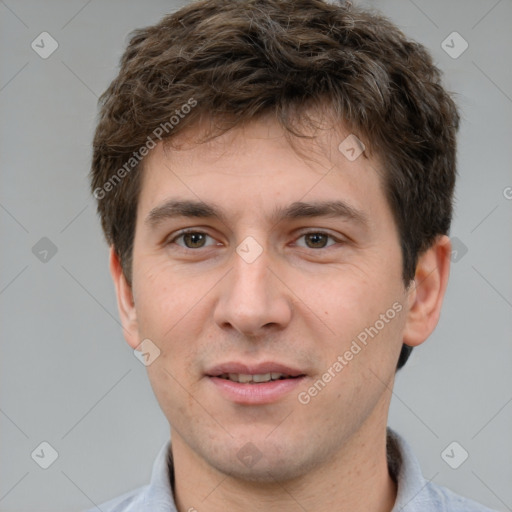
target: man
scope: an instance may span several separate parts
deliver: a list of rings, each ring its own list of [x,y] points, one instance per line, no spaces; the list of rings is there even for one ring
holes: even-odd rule
[[[122,58],[120,72],[101,99],[101,111],[94,142],[92,188],[110,250],[110,262],[125,338],[131,347],[140,351],[157,399],[170,424],[171,438],[158,455],[150,484],[100,506],[102,511],[373,511],[481,511],[489,509],[424,480],[407,442],[386,426],[395,372],[404,365],[412,348],[424,342],[436,327],[449,274],[449,233],[456,168],[456,133],[459,122],[456,106],[440,82],[440,74],[424,47],[408,39],[385,18],[347,5],[336,5],[317,0],[208,0],[193,3],[151,27],[135,32]]]

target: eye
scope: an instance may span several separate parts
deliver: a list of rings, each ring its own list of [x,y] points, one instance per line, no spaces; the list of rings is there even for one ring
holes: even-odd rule
[[[214,239],[204,232],[189,230],[187,231],[183,231],[176,236],[169,240],[168,244],[176,243],[177,245],[186,249],[199,249],[205,247],[207,247],[206,242],[206,238]],[[176,241],[181,239],[182,239],[184,246]]]
[[[169,244],[175,244],[185,249],[199,249],[214,245],[223,245],[216,242],[211,236],[204,232],[195,230],[185,230],[180,232],[166,243]],[[342,242],[329,233],[321,231],[311,231],[301,234],[297,240],[304,239],[305,241],[305,245],[299,244],[297,242],[297,246],[309,249],[322,249],[338,243]],[[210,239],[214,242],[209,244],[206,243],[207,239]],[[330,238],[331,243],[328,242]]]
[[[302,238],[306,239],[306,245],[299,245],[300,247],[304,247],[310,249],[322,249],[334,244],[337,242],[341,242],[328,233],[321,231],[311,231],[304,233],[302,233],[298,240]],[[327,245],[328,239],[334,240],[332,244]]]

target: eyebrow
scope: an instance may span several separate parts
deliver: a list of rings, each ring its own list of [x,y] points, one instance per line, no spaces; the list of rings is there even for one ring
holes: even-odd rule
[[[318,217],[334,217],[343,218],[355,222],[364,226],[368,226],[368,219],[366,214],[343,201],[333,201],[295,202],[286,207],[277,207],[271,215],[270,220],[276,223],[285,220]],[[154,228],[166,220],[178,217],[201,218],[216,219],[227,225],[227,216],[215,205],[199,201],[170,199],[152,209],[148,214],[145,220],[146,224]]]

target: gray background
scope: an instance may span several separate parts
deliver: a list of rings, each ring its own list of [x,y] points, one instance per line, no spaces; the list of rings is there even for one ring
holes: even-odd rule
[[[129,30],[153,23],[179,6],[176,1],[53,1],[0,0],[0,50],[1,158],[0,222],[2,237],[2,260],[0,279],[1,343],[0,432],[1,438],[0,511],[79,511],[148,482],[155,455],[168,436],[168,425],[154,398],[143,367],[123,339],[107,263],[107,252],[87,182],[97,98],[114,76]],[[377,6],[411,36],[428,46],[445,75],[446,87],[455,92],[463,115],[459,146],[459,177],[453,233],[458,246],[441,321],[431,340],[417,349],[397,380],[389,423],[407,438],[418,455],[426,478],[501,511],[512,510],[512,375],[511,368],[512,240],[512,188],[512,70],[511,1],[388,0],[364,4]],[[41,59],[30,44],[42,31],[48,31],[60,46],[48,59]],[[58,451],[58,459],[45,471],[30,456],[43,440],[48,442]],[[470,454],[457,470],[448,466],[439,454],[454,440]],[[440,45],[455,30],[469,43],[469,48],[455,60]],[[57,247],[57,253],[41,262],[31,249],[44,236]]]

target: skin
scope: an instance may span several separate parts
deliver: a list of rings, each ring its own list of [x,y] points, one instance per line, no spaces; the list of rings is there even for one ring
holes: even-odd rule
[[[362,156],[351,162],[336,148],[349,133],[327,127],[313,140],[295,141],[310,158],[304,158],[287,143],[281,128],[270,120],[253,122],[201,145],[195,143],[193,130],[177,136],[178,148],[167,152],[161,143],[148,155],[143,172],[134,243],[132,286],[128,285],[115,252],[111,249],[110,264],[126,339],[133,349],[148,337],[162,353],[147,369],[152,388],[170,425],[175,474],[175,499],[179,510],[218,511],[233,510],[256,511],[287,510],[391,511],[396,497],[396,486],[388,473],[385,448],[387,419],[397,359],[403,342],[416,347],[429,336],[437,324],[449,273],[450,241],[443,235],[419,259],[415,279],[406,288],[402,279],[402,262],[398,232],[382,189],[378,160]],[[268,405],[238,405],[225,398],[205,375],[206,368],[225,361],[277,361],[302,370],[307,376],[297,389]],[[311,387],[350,347],[353,340],[398,301],[403,309],[307,404],[300,403],[296,394]],[[368,221],[364,225],[347,218],[321,217],[276,221],[269,220],[276,206],[286,207],[294,201],[342,200],[362,213]],[[225,212],[225,221],[206,218],[169,218],[152,227],[145,220],[150,211],[170,198],[211,201]],[[248,264],[235,250],[247,236],[252,236],[263,249],[260,257]],[[257,463],[248,468],[236,455],[250,441],[262,456]],[[185,227],[209,235],[201,239],[173,238]],[[305,236],[304,232],[327,232],[332,238]]]

